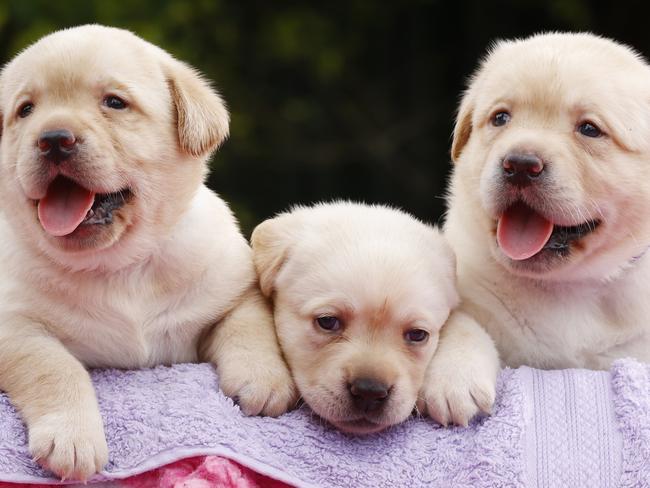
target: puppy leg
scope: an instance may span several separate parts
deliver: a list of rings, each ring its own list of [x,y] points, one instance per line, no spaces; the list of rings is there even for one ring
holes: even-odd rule
[[[418,401],[418,408],[421,413],[429,415],[444,426],[452,423],[465,426],[480,411],[490,413],[495,397],[496,380],[500,365],[496,347],[489,336],[472,317],[460,311],[454,311],[441,331],[439,346],[429,365]]]
[[[226,395],[237,399],[242,411],[248,415],[259,415],[278,416],[296,405],[298,398],[297,388],[281,353],[276,336],[272,313],[269,306],[258,290],[254,289],[247,293],[240,304],[234,309],[218,324],[212,330],[201,345],[200,354],[202,360],[211,361],[216,365],[221,388]]]
[[[35,460],[61,478],[84,480],[101,470],[108,460],[108,449],[104,433],[103,425],[94,390],[88,373],[80,362],[70,354],[58,340],[47,333],[42,327],[26,319],[14,318],[3,322],[3,326],[0,330],[0,389],[4,390],[22,416],[28,430],[29,448]]]

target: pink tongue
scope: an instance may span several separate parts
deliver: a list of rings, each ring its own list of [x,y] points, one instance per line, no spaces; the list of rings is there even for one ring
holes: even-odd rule
[[[93,205],[95,194],[72,181],[63,177],[58,177],[48,187],[46,196],[39,201],[38,208],[38,214],[41,224],[45,231],[54,236],[64,236],[73,232],[84,219],[88,211]]]
[[[513,260],[525,260],[538,253],[548,241],[553,231],[554,224],[521,202],[517,203],[508,209],[501,217],[498,222],[497,237],[498,244],[506,255]]]

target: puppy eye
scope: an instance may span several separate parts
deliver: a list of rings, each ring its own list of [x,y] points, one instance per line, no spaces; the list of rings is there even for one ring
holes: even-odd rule
[[[492,119],[491,120],[492,125],[496,127],[504,126],[505,125],[510,121],[511,117],[510,113],[506,111],[500,111],[493,115]]]
[[[593,122],[584,122],[578,126],[578,131],[583,135],[587,137],[596,138],[600,137],[603,134],[599,127],[592,123]]]
[[[106,107],[117,110],[121,110],[127,108],[128,105],[126,101],[117,96],[113,95],[109,95],[104,98],[103,102]]]
[[[426,341],[429,337],[429,333],[425,330],[421,329],[412,329],[405,332],[404,337],[407,342],[414,343],[421,343]]]
[[[17,113],[20,118],[25,118],[31,114],[33,112],[34,108],[34,104],[30,102],[26,102],[20,105]]]
[[[336,331],[341,328],[341,324],[340,320],[336,317],[332,316],[324,316],[316,318],[316,322],[319,327],[324,330],[329,331]]]

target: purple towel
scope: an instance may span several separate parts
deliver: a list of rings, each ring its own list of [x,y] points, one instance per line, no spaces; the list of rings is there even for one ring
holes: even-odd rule
[[[137,371],[103,370],[92,373],[104,419],[111,459],[104,472],[93,481],[114,480],[138,474],[185,457],[213,454],[228,457],[259,472],[300,487],[453,487],[579,487],[650,486],[650,372],[648,367],[630,360],[618,361],[611,373],[580,370],[544,372],[527,368],[503,371],[499,381],[497,402],[493,416],[475,420],[468,428],[442,428],[429,419],[413,419],[382,433],[366,437],[347,436],[329,427],[303,407],[278,419],[243,417],[238,408],[218,391],[216,375],[210,365],[181,365]],[[56,483],[50,475],[33,463],[27,451],[24,427],[5,396],[0,396],[0,481],[32,483]]]

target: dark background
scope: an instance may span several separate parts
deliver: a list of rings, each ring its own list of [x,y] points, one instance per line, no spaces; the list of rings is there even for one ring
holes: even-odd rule
[[[0,1],[0,59],[6,61],[31,42],[58,28],[93,22],[127,28],[198,68],[214,81],[228,103],[232,115],[231,138],[213,158],[209,184],[230,203],[248,234],[255,224],[292,204],[339,198],[390,203],[403,208],[430,222],[438,222],[444,211],[443,195],[449,168],[449,150],[455,109],[465,81],[491,42],[500,38],[520,37],[544,30],[587,30],[624,41],[644,53],[650,53],[650,7],[644,2],[588,2],[579,0],[519,1],[444,0],[370,1],[205,0],[190,2],[166,0],[96,1]]]

